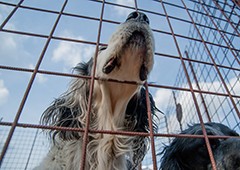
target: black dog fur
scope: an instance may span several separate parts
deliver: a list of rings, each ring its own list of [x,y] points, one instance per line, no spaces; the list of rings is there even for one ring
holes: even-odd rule
[[[175,138],[170,145],[165,147],[162,153],[160,153],[164,155],[162,156],[160,170],[208,170],[212,169],[209,156],[204,138]],[[214,156],[218,170],[240,170],[240,138],[230,138],[228,139],[209,139]],[[217,135],[236,136],[240,136],[236,132],[224,125],[219,123],[205,123],[205,127],[208,135]],[[180,134],[203,135],[202,129],[200,124],[194,124]]]

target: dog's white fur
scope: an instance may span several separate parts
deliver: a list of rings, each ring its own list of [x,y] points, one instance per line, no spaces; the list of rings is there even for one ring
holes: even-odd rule
[[[139,78],[140,70],[142,65],[147,68],[148,73],[151,71],[153,64],[154,42],[151,30],[146,23],[133,20],[129,20],[121,24],[115,33],[111,37],[107,48],[99,52],[97,59],[96,72],[96,77],[107,79],[116,79],[122,81],[129,81],[144,82]],[[90,129],[119,131],[117,130],[129,130],[126,126],[125,113],[127,105],[131,98],[140,91],[141,85],[135,84],[127,84],[100,80],[94,81],[93,101],[90,119]],[[127,159],[131,160],[133,156],[133,151],[147,145],[145,140],[137,146],[133,144],[135,137],[119,135],[101,134],[94,134],[89,134],[89,142],[87,145],[87,156],[85,164],[85,169],[96,170],[123,170],[127,169]],[[82,150],[82,134],[79,134],[80,138],[77,140],[63,140],[57,134],[55,137],[51,148],[48,154],[38,167],[36,169],[41,170],[57,170],[64,169],[71,170],[80,169]],[[63,97],[67,101],[60,105],[72,108],[78,106],[81,110],[81,115],[77,117],[77,121],[79,121],[82,127],[86,127],[86,120],[88,96],[86,94],[90,84],[89,80],[77,79],[72,82],[72,83],[69,89]],[[118,64],[110,73],[104,73],[103,70],[106,64],[112,57],[117,58]],[[131,42],[130,38],[135,31],[141,32],[142,37],[137,37]]]

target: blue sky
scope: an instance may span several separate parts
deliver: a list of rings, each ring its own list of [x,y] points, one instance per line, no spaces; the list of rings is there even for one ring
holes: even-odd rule
[[[0,31],[0,65],[30,69],[34,69],[43,48],[46,42],[46,38],[18,35]],[[19,122],[38,124],[41,114],[50,104],[57,97],[67,90],[71,78],[59,76],[40,74],[37,75],[21,115]],[[95,46],[93,45],[63,41],[52,39],[48,47],[43,60],[40,66],[40,70],[44,70],[65,73],[72,73],[72,69],[78,62],[87,61],[94,55]],[[4,121],[11,122],[14,118],[31,76],[31,73],[0,69],[0,117]],[[48,36],[53,25],[57,17],[56,13],[49,13],[31,10],[20,7],[3,29],[13,30],[44,35]],[[62,37],[94,42],[96,42],[99,22],[97,21],[63,15],[54,33],[54,37]],[[181,64],[180,60],[163,57],[155,55],[155,64],[148,81],[155,84],[173,86],[176,79]],[[67,13],[99,18],[101,11],[101,3],[84,0],[79,1],[73,0],[69,0],[64,12]],[[171,35],[154,32],[156,48],[156,52],[174,56],[178,56],[177,50]],[[106,4],[103,19],[120,22],[124,22],[129,13],[134,10]],[[48,0],[25,0],[22,5],[27,6],[56,11],[60,10],[64,0],[51,0],[51,4]],[[160,88],[150,88],[159,109],[166,112],[169,100],[172,94],[172,90]],[[150,20],[150,27],[155,30],[170,32],[166,18],[162,16],[146,13]],[[138,0],[138,8],[163,13],[160,3],[148,0]],[[103,21],[101,36],[101,43],[107,43],[109,38],[113,31],[117,28],[117,24],[111,24]],[[187,36],[190,28],[189,24],[171,19],[171,23],[176,34]],[[182,9],[166,5],[166,8],[169,15],[189,20],[187,13]],[[0,22],[1,24],[13,9],[13,7],[0,4]],[[200,82],[201,86],[206,90],[214,91],[212,84],[217,87],[222,84],[218,81],[214,82]],[[113,0],[108,2],[134,7],[134,0]],[[181,38],[177,38],[182,54],[189,44],[189,40]],[[193,105],[190,95],[185,98],[180,98],[179,101],[191,101],[182,107]],[[236,82],[237,77],[233,74],[229,79],[230,86]],[[176,123],[175,115],[170,115],[170,126]],[[236,94],[240,95],[240,86],[235,86],[233,90]],[[0,0],[0,2],[18,3],[18,0]],[[188,7],[193,7],[192,2],[186,2]],[[183,84],[182,87],[189,88],[187,84]],[[173,2],[182,6],[180,1]],[[235,45],[240,43],[238,38],[238,41],[234,41]],[[165,129],[160,133],[167,133]],[[188,113],[188,116],[195,113]],[[193,84],[194,88],[197,85]]]
[[[4,43],[0,44],[1,65],[34,69],[36,63],[46,41],[46,39],[0,32],[0,37]],[[44,109],[50,104],[53,99],[57,97],[67,89],[70,78],[49,76],[48,75],[38,74],[34,83],[19,122],[30,123],[38,123],[39,117]],[[79,62],[86,61],[93,56],[95,48],[93,45],[89,45],[56,40],[52,39],[39,69],[60,72],[71,73],[73,67]],[[1,116],[6,121],[12,121],[20,103],[31,74],[27,73],[5,70],[0,70],[0,89],[1,87],[0,110]],[[6,25],[4,29],[14,30],[39,34],[48,35],[58,15],[20,8]],[[71,38],[95,42],[97,38],[98,25],[98,21],[95,21],[67,16],[63,15],[53,36]],[[168,79],[176,75],[179,65],[179,60],[170,59],[155,57],[155,65],[152,73],[149,82],[164,84],[173,84],[175,78]],[[65,12],[70,13],[90,16],[91,17],[99,17],[101,8],[101,3],[85,1],[70,1],[66,7]],[[154,33],[156,41],[156,51],[163,53],[177,55],[171,36]],[[129,13],[134,10],[107,5],[105,9],[104,19],[116,21],[124,21]],[[22,5],[52,10],[59,11],[63,1],[53,1],[50,3],[47,1],[25,0]],[[116,28],[116,24],[103,23],[101,43],[107,43],[109,37]],[[167,23],[162,24],[158,22],[156,16],[150,14],[149,16],[152,28],[169,31]],[[5,5],[1,5],[0,19],[3,21],[13,8]],[[152,4],[157,2],[145,3],[148,1],[142,1],[137,5],[147,8],[155,8],[155,10],[161,9],[161,6],[157,7]],[[134,7],[134,1],[124,1],[118,0],[116,3],[129,5]],[[165,71],[171,66],[171,70]],[[12,1],[15,3],[18,1]]]
[[[38,124],[41,114],[50,104],[57,97],[67,90],[71,78],[51,75],[37,74],[37,75],[21,115],[19,122],[24,123],[29,123]],[[46,42],[45,38],[34,37],[0,32],[0,38],[3,43],[0,43],[0,57],[1,55],[0,65],[30,69],[34,69],[42,50]],[[58,72],[71,73],[74,66],[80,62],[89,60],[94,54],[95,46],[58,40],[51,40],[49,47],[48,47],[40,68],[41,70],[45,70]],[[13,121],[31,76],[31,73],[22,72],[0,69],[0,117],[4,121],[10,122]],[[3,29],[14,30],[39,34],[44,35],[49,35],[51,29],[56,19],[57,14],[53,14],[20,8],[13,16]],[[54,35],[58,37],[63,37],[96,42],[99,22],[97,21],[65,16],[64,14],[61,18]],[[176,76],[180,64],[177,60],[155,57],[155,65],[152,73],[149,82],[169,84],[173,84],[174,80],[168,78]],[[93,17],[99,17],[101,10],[101,3],[86,1],[76,1],[70,0],[66,7],[65,12]],[[105,5],[105,10],[104,19],[121,22],[125,21],[127,16],[132,10]],[[162,35],[154,33],[156,41],[156,48],[159,52],[177,55],[176,50],[170,46],[174,46],[171,36]],[[63,1],[55,0],[50,3],[46,0],[36,1],[38,0],[25,0],[22,5],[57,11],[61,8]],[[113,31],[117,28],[116,24],[103,23],[101,37],[101,43],[106,43]],[[154,15],[149,15],[152,29],[160,29],[165,31],[169,31],[167,24],[158,24],[157,19]],[[13,8],[5,5],[0,5],[0,23],[6,18]],[[141,1],[138,6],[158,10],[158,7],[147,1]],[[116,0],[115,3],[126,4],[134,7],[134,1],[120,0]],[[14,144],[10,146],[16,154],[16,150],[23,151],[19,146]],[[6,2],[16,3],[19,1],[7,1]],[[155,96],[155,89],[150,89]],[[169,67],[173,68],[164,73]],[[164,104],[158,103],[161,108]],[[167,98],[161,101],[167,102]],[[24,157],[21,153],[18,157]],[[165,44],[164,46],[158,44]]]
[[[46,39],[37,37],[12,34],[4,32],[0,32],[0,36],[2,43],[0,45],[1,65],[34,69],[34,68],[44,46]],[[49,75],[37,74],[37,76],[19,122],[30,123],[38,123],[39,117],[44,109],[50,104],[52,100],[60,95],[67,89],[70,78],[50,76]],[[77,63],[88,60],[94,53],[95,47],[92,45],[55,40],[53,39],[48,47],[45,55],[40,67],[41,70],[46,70],[60,72],[71,73],[72,69]],[[0,116],[6,121],[12,121],[24,93],[31,74],[29,73],[5,70],[0,70]],[[36,11],[23,8],[20,8],[13,16],[3,29],[6,29],[34,33],[48,36],[56,19],[57,14]],[[98,21],[62,15],[61,19],[53,36],[96,42],[98,27]],[[174,86],[177,74],[179,70],[180,64],[179,60],[163,57],[155,56],[155,65],[148,81],[155,84]],[[100,16],[101,8],[101,3],[84,0],[80,1],[69,0],[64,12],[72,14],[82,15],[96,18]],[[154,32],[156,48],[156,52],[176,56],[178,55],[172,36],[165,34]],[[126,19],[127,15],[133,10],[106,4],[103,19],[122,22]],[[60,10],[63,3],[62,0],[54,0],[50,3],[46,0],[27,0],[21,5],[56,11]],[[165,110],[172,90],[149,88],[155,98],[160,109]],[[147,14],[150,20],[150,25],[153,30],[157,30],[170,32],[166,17],[148,13]],[[171,19],[171,23],[174,30],[174,33],[187,36],[190,28],[190,24]],[[160,3],[147,0],[138,1],[138,8],[163,13]],[[117,25],[104,22],[102,27],[101,38],[101,43],[106,43],[112,32],[116,29]],[[171,5],[165,5],[169,16],[177,16],[184,19],[189,19],[187,13],[182,9],[170,6]],[[2,5],[0,7],[0,21],[2,22],[11,11],[13,7]],[[177,38],[182,54],[189,43],[189,39]],[[134,0],[116,0],[111,2],[134,7]],[[187,2],[188,8],[193,6],[192,2]],[[7,1],[8,2],[17,3],[17,0]],[[175,4],[183,5],[178,0]],[[234,74],[230,79],[235,79]],[[215,82],[215,84],[220,84],[220,82]],[[188,84],[183,86],[188,88]]]

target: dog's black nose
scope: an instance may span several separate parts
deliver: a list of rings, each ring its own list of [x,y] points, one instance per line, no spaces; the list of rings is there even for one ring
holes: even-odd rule
[[[133,20],[140,22],[147,22],[145,23],[149,24],[149,19],[148,18],[144,13],[138,12],[135,11],[135,12],[130,13],[127,18],[126,21]]]

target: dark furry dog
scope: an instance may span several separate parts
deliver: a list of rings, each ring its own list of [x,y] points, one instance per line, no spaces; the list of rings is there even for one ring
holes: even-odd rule
[[[204,138],[175,138],[169,146],[166,146],[162,153],[163,155],[161,163],[160,169],[165,170],[208,170],[212,169],[209,156]],[[209,139],[218,170],[240,170],[240,138],[229,138],[227,139]],[[208,135],[217,135],[236,136],[240,136],[236,132],[230,129],[226,126],[222,124],[218,123],[205,123],[205,127]],[[186,134],[201,135],[203,134],[202,129],[200,124],[194,124],[196,125],[189,126],[189,128],[183,131],[181,134]]]
[[[90,130],[99,130],[149,132],[146,98],[150,98],[152,117],[156,116],[155,111],[158,110],[151,95],[146,96],[146,90],[142,85],[147,78],[153,66],[154,46],[154,41],[148,18],[145,14],[138,12],[133,12],[128,17],[126,21],[120,25],[116,32],[111,37],[107,47],[100,48],[98,54],[95,74],[99,79],[94,81],[90,119]],[[87,145],[87,149],[85,167],[86,170],[117,170],[134,169],[139,166],[145,155],[148,147],[148,137],[138,136],[133,136],[115,135],[95,133],[89,133],[89,137]],[[43,114],[42,119],[42,124],[47,125],[65,127],[86,128],[86,120],[88,101],[90,86],[90,80],[77,78],[73,81],[68,91],[54,102]],[[50,169],[58,170],[62,169],[73,170],[79,170],[81,165],[81,161],[83,138],[83,134],[79,132],[63,131],[51,130],[52,146],[47,156],[36,169]],[[93,58],[86,63],[80,63],[75,70],[81,75],[90,76],[92,71],[93,63]],[[139,83],[133,84],[122,83],[109,81],[103,81],[106,79],[113,79],[121,81],[134,81]],[[157,127],[154,122],[153,128],[156,132]]]

